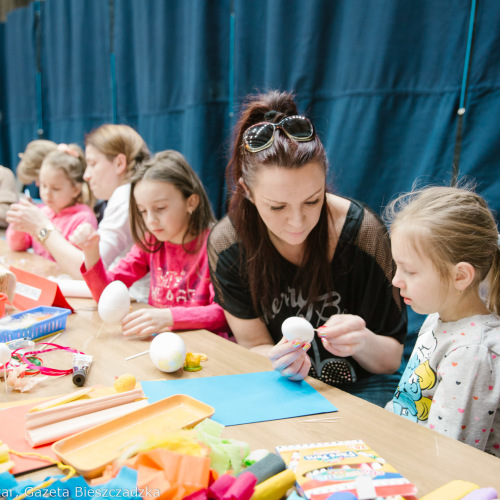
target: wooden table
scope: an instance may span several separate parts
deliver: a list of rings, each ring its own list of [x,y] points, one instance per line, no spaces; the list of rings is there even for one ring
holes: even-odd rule
[[[493,486],[500,492],[500,460],[492,456],[408,421],[385,410],[312,378],[306,380],[337,407],[340,419],[330,423],[303,421],[314,417],[304,417],[227,427],[223,431],[224,437],[246,441],[252,449],[263,448],[273,450],[274,446],[342,440],[362,439],[418,487],[420,497],[455,479],[467,480],[484,487]],[[138,380],[193,378],[272,370],[270,360],[204,330],[179,332],[189,351],[206,353],[208,358],[200,372],[186,372],[181,370],[173,374],[162,373],[153,366],[147,355],[126,362],[123,358],[149,349],[149,340],[124,338],[118,325],[103,325],[95,309],[95,301],[88,299],[67,299],[77,312],[68,317],[66,329],[56,341],[60,344],[76,348],[95,357],[86,385],[112,385],[115,377],[128,372],[134,374]],[[14,402],[39,397],[61,395],[77,389],[68,376],[43,382],[27,394],[9,392],[7,401]],[[25,269],[30,270],[43,264],[39,258],[23,254],[27,261]],[[19,260],[20,254],[6,252],[0,240],[0,247],[4,260]],[[55,264],[47,263],[47,273],[58,272]],[[133,308],[148,307],[143,304],[135,304]],[[5,402],[6,398],[3,393],[0,402]]]

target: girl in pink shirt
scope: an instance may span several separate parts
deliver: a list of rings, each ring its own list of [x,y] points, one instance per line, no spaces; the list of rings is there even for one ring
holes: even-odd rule
[[[129,314],[122,321],[123,334],[128,335],[139,335],[144,336],[169,330],[180,330],[204,328],[227,337],[228,328],[222,308],[214,302],[214,292],[210,277],[206,245],[208,234],[215,220],[205,191],[198,177],[182,155],[178,151],[168,150],[159,153],[139,166],[131,181],[130,214],[131,229],[135,244],[126,256],[110,271],[106,271],[99,253],[99,236],[97,232],[84,227],[74,233],[70,240],[84,251],[85,259],[81,271],[97,302],[103,290],[111,281],[120,280],[128,287],[150,271],[151,277],[148,303],[155,308],[140,309]]]
[[[80,224],[89,223],[93,228],[97,228],[97,221],[93,211],[84,201],[90,201],[89,189],[83,178],[86,165],[83,152],[77,144],[61,144],[44,158],[39,173],[39,180],[40,196],[44,204],[40,208],[28,200],[24,199],[12,205],[6,215],[6,220],[9,224],[6,233],[6,239],[11,250],[18,251],[25,251],[32,247],[35,254],[54,260],[45,245],[53,231],[59,231],[67,240]]]

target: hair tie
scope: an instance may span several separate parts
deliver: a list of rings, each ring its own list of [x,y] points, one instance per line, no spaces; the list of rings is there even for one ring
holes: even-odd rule
[[[79,153],[75,150],[71,148],[66,144],[64,143],[62,143],[57,145],[57,149],[78,159],[79,157]]]
[[[264,116],[264,120],[267,121],[272,121],[278,114],[278,112],[274,110],[269,110],[271,111],[266,112]]]

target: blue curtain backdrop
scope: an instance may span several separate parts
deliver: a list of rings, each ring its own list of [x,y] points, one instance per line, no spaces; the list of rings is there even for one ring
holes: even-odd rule
[[[274,88],[295,91],[301,111],[310,114],[326,146],[331,166],[329,183],[339,193],[365,201],[378,212],[396,193],[410,189],[414,182],[448,184],[452,178],[460,102],[465,103],[459,163],[460,177],[469,176],[494,209],[500,213],[500,184],[498,163],[500,156],[500,3],[496,0],[426,0],[411,2],[392,0],[132,0],[45,0],[11,12],[0,29],[0,162],[16,170],[17,155],[29,141],[41,137],[60,142],[83,142],[84,134],[104,122],[128,123],[138,130],[154,151],[171,148],[181,151],[202,178],[218,217],[225,212],[224,170],[230,142],[230,131],[242,99],[247,93]],[[421,318],[411,315],[410,331],[418,328]]]

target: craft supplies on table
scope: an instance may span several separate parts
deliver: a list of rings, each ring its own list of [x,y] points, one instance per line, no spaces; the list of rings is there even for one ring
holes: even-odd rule
[[[0,319],[0,342],[7,342],[18,339],[39,339],[65,329],[67,317],[72,311],[64,308],[45,306],[40,306],[35,308],[31,309],[15,314]]]
[[[284,446],[277,446],[276,450],[287,464],[287,468],[295,472],[297,488],[307,500],[325,500],[335,493],[342,492],[356,494],[358,498],[369,498],[401,495],[407,499],[413,499],[417,492],[417,488],[399,473],[379,455],[361,440],[342,441]]]
[[[134,389],[130,391],[99,397],[72,401],[64,404],[60,404],[37,411],[32,410],[25,414],[25,436],[29,444],[34,447],[50,443],[111,420],[148,405],[142,389]],[[43,404],[50,406],[50,401]]]
[[[188,396],[182,395],[176,395],[164,399],[132,412],[58,441],[52,445],[52,449],[63,462],[74,467],[78,473],[86,478],[93,478],[99,475],[108,464],[119,458],[126,448],[143,441],[150,435],[157,435],[163,433],[170,432],[193,426],[214,414],[214,408]]]

